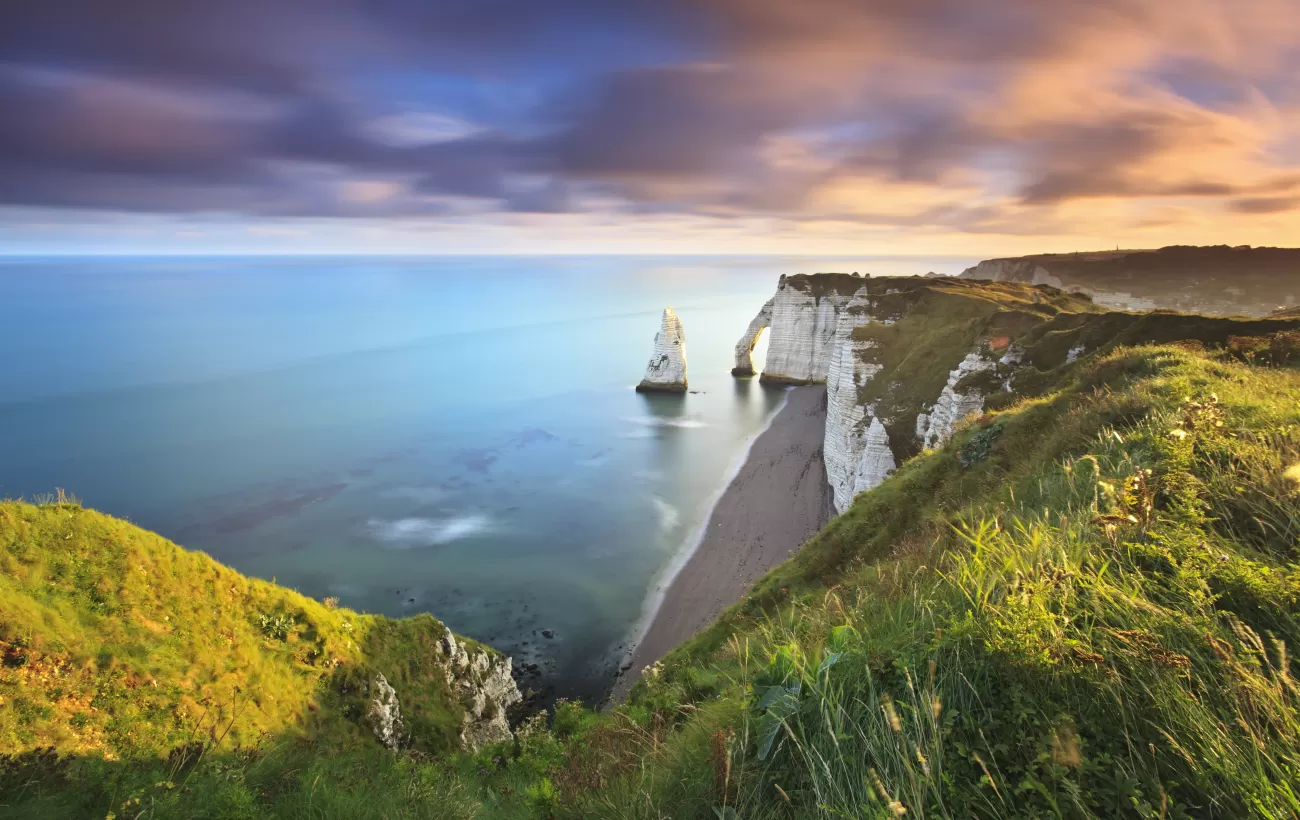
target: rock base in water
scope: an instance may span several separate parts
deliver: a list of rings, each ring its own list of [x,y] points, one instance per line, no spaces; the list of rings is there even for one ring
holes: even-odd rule
[[[663,384],[647,382],[642,381],[636,388],[636,392],[651,392],[677,394],[685,394],[688,387],[684,384]]]

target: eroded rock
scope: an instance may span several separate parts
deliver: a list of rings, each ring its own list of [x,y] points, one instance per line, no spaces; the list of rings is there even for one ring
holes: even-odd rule
[[[687,392],[686,340],[681,322],[671,307],[666,307],[663,313],[660,331],[656,334],[654,351],[650,357],[644,377],[636,389],[640,391]]]

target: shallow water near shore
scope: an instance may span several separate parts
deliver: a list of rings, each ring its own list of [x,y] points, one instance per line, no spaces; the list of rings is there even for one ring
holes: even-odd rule
[[[648,592],[700,525],[736,457],[771,417],[784,394],[730,376],[733,344],[784,273],[833,269],[898,273],[958,270],[970,260],[821,260],[768,258],[478,257],[402,259],[233,258],[4,260],[0,265],[0,348],[6,352],[6,378],[0,381],[0,497],[30,497],[62,487],[95,508],[133,521],[242,570],[357,609],[397,616],[425,612],[542,670],[558,695],[598,699],[608,688],[624,642],[643,614]],[[635,394],[664,305],[673,305],[685,326],[691,394],[679,396]]]

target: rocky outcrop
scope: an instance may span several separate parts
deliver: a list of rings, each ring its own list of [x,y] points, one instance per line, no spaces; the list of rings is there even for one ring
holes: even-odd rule
[[[916,425],[916,434],[926,449],[938,446],[951,435],[957,423],[969,415],[982,412],[985,395],[978,391],[959,391],[958,387],[961,381],[969,375],[994,369],[997,363],[984,357],[978,352],[968,354],[950,373],[948,380],[937,401],[929,410],[918,415]]]
[[[399,750],[403,737],[403,725],[397,693],[382,674],[377,674],[370,686],[369,691],[371,698],[367,714],[367,718],[374,733],[381,743],[390,750],[395,752]]]
[[[741,339],[737,342],[735,350],[735,365],[732,370],[732,376],[751,376],[755,374],[752,353],[763,331],[770,327],[773,306],[775,297],[766,302],[755,317],[750,323]]]
[[[686,340],[681,322],[671,307],[666,307],[663,313],[660,331],[656,334],[654,351],[649,360],[644,378],[637,387],[637,391],[686,392],[687,386]]]
[[[523,699],[511,674],[512,660],[508,657],[491,654],[487,651],[469,652],[449,630],[438,643],[438,652],[446,661],[446,683],[464,710],[463,724],[460,734],[461,745],[473,751],[486,744],[510,740],[512,736],[507,718],[507,709]]]

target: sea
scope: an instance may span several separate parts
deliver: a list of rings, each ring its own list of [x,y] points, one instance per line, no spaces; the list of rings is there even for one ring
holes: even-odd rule
[[[832,270],[892,274],[961,271],[972,259],[592,256],[576,257],[119,257],[0,257],[0,497],[36,499],[61,489],[93,508],[122,517],[247,573],[366,612],[403,616],[425,612],[539,670],[551,695],[597,701],[607,692],[629,640],[651,615],[658,593],[693,546],[714,500],[783,401],[784,391],[730,376],[736,342],[783,274]],[[690,392],[682,397],[636,393],[665,305],[676,309],[686,333]]]

